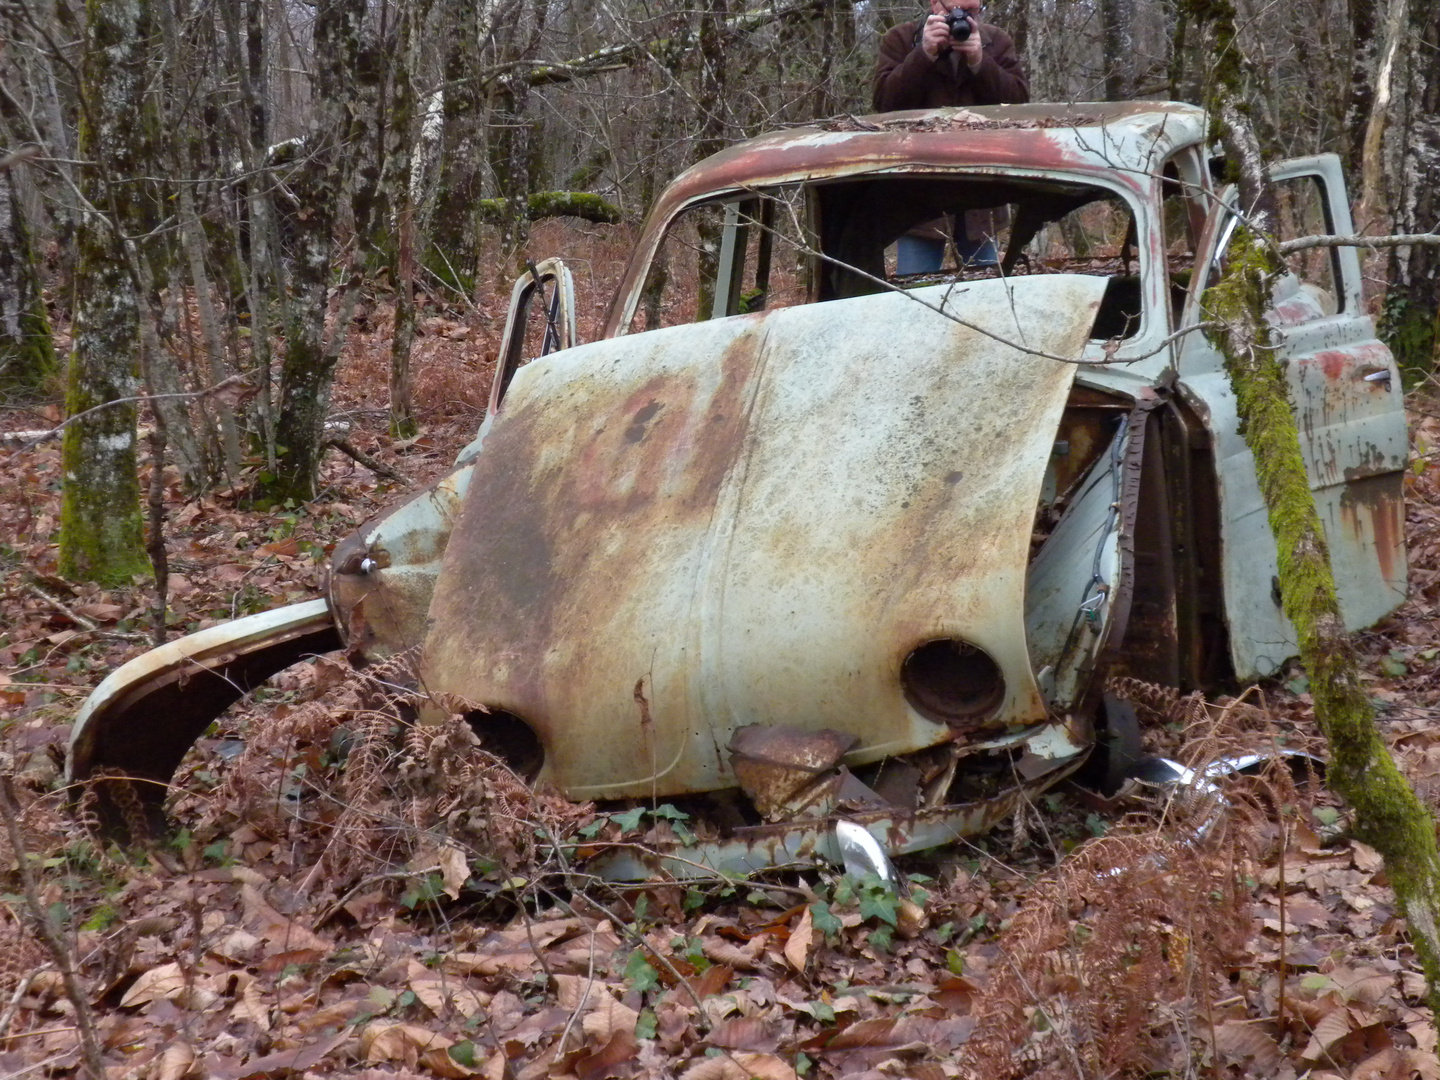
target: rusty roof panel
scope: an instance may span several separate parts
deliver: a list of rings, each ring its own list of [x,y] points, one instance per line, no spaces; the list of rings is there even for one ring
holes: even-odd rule
[[[997,724],[1032,723],[1044,716],[1026,650],[1023,620],[1026,552],[1042,476],[1074,367],[1028,355],[928,310],[913,298],[943,299],[945,285],[720,320],[583,346],[523,367],[485,440],[436,588],[424,672],[427,687],[516,714],[534,726],[548,753],[543,776],[571,797],[621,797],[709,790],[734,784],[725,750],[735,728],[758,723],[837,729],[862,740],[851,764],[932,745],[951,735],[907,706],[898,683],[901,661],[919,644],[936,637],[962,637],[990,652],[1008,685]],[[1078,356],[1104,289],[1102,278],[1049,275],[972,283],[950,290],[950,310],[1051,353]]]

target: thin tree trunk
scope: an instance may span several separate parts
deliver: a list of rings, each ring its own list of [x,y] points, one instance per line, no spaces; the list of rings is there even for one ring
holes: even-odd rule
[[[355,73],[367,6],[364,0],[332,0],[319,6],[314,26],[315,48],[314,106],[318,115],[290,183],[298,204],[288,223],[293,239],[291,314],[285,325],[285,355],[282,363],[279,410],[276,425],[276,467],[271,480],[260,487],[262,502],[298,504],[314,497],[322,453],[322,434],[339,349],[326,349],[323,339],[337,207],[344,194],[354,152]],[[345,328],[337,323],[334,333],[342,336]]]
[[[396,295],[389,385],[390,433],[397,438],[409,438],[419,430],[413,409],[410,364],[416,321],[415,288],[415,193],[412,174],[414,152],[419,135],[416,94],[412,73],[419,59],[427,5],[413,5],[404,9],[395,35],[403,53],[394,66],[389,155],[386,176],[394,216],[395,240],[389,265]]]
[[[75,341],[69,364],[66,405],[70,416],[137,395],[138,284],[129,269],[120,230],[134,235],[144,231],[144,190],[134,191],[153,144],[153,115],[145,99],[145,43],[151,34],[143,6],[133,0],[88,0],[80,157],[93,165],[85,171],[81,190],[91,205],[80,226]],[[63,444],[64,486],[62,500],[59,569],[67,577],[111,583],[127,582],[148,567],[144,544],[137,471],[136,405],[126,402],[90,412],[66,428]],[[125,183],[123,199],[115,189]]]
[[[29,228],[15,188],[13,169],[0,167],[0,398],[18,387],[26,392],[35,392],[56,370],[56,359],[52,336],[41,291],[41,283]]]
[[[1387,6],[1380,61],[1375,77],[1372,107],[1366,125],[1361,152],[1362,189],[1355,217],[1358,231],[1367,232],[1385,199],[1383,187],[1384,169],[1384,137],[1392,103],[1397,58],[1406,29],[1408,10],[1408,0],[1390,0]],[[1431,61],[1431,78],[1435,77],[1433,55]]]
[[[1134,0],[1102,0],[1100,9],[1102,30],[1105,99],[1109,101],[1127,100],[1133,96],[1135,84],[1135,47],[1133,28],[1136,13]]]
[[[1362,150],[1365,130],[1373,109],[1374,97],[1376,7],[1375,0],[1350,0],[1348,7],[1351,37],[1349,93],[1345,106],[1344,134],[1345,140],[1343,155],[1352,187],[1357,185],[1362,172]]]
[[[1440,70],[1435,59],[1440,56],[1440,5],[1414,3],[1411,8],[1398,80],[1396,137],[1399,165],[1392,183],[1394,190],[1387,203],[1393,210],[1395,233],[1435,231],[1440,220]],[[1423,246],[1408,250],[1394,249],[1388,261],[1389,280],[1382,334],[1396,355],[1397,363],[1412,382],[1440,370],[1440,248]]]

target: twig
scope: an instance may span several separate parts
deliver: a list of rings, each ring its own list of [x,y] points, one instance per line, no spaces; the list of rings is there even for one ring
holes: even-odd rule
[[[357,448],[345,438],[329,438],[323,445],[335,448],[376,474],[411,487],[415,486],[414,481]]]
[[[35,979],[41,972],[48,969],[50,965],[43,965],[22,977],[16,989],[0,1017],[0,1042],[5,1039],[21,1002]]]
[[[346,904],[363,890],[375,884],[389,880],[403,880],[418,877],[433,872],[437,872],[441,869],[438,865],[421,870],[388,871],[372,875],[363,879],[344,893],[319,916],[314,925],[317,930],[326,924],[340,912]]]
[[[244,383],[248,376],[246,373],[236,373],[213,385],[197,391],[159,394],[143,394],[119,398],[107,401],[69,417],[55,428],[34,434],[34,438],[13,452],[12,457],[32,448],[40,443],[61,435],[67,427],[89,415],[118,405],[143,403],[164,400],[187,400],[208,398],[221,391]]]
[[[89,1004],[81,989],[67,947],[56,932],[40,902],[23,837],[18,824],[18,811],[11,774],[8,770],[10,763],[7,759],[4,763],[5,771],[0,771],[0,816],[4,817],[6,829],[21,879],[26,907],[36,927],[36,932],[46,947],[61,974],[67,997],[75,1011],[85,1072],[94,1080],[104,1080],[106,1074]]]
[[[151,561],[155,586],[152,641],[155,648],[165,645],[168,601],[168,560],[164,529],[166,518],[164,468],[166,441],[166,429],[157,409],[157,422],[149,437],[152,470],[148,495],[149,534],[146,549]]]
[[[99,630],[98,624],[87,618],[78,614],[60,600],[33,583],[25,583],[25,590],[48,604],[86,631],[94,632]]]
[[[1280,850],[1278,870],[1278,888],[1279,932],[1278,958],[1277,1027],[1283,1038],[1286,1004],[1285,986],[1286,976],[1286,877],[1285,873],[1288,842],[1288,832],[1282,811],[1280,825]]]
[[[1310,235],[1279,242],[1276,246],[1280,254],[1288,254],[1296,251],[1317,248],[1354,247],[1375,249],[1423,245],[1440,245],[1440,233],[1428,233],[1367,236],[1363,235]]]

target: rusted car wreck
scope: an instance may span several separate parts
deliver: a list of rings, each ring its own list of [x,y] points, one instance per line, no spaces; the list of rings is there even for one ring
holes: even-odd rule
[[[517,282],[487,417],[449,476],[367,523],[334,550],[328,598],[254,616],[176,641],[115,671],[81,711],[69,750],[72,781],[107,770],[164,783],[207,724],[246,688],[305,655],[341,648],[362,663],[420,645],[420,684],[447,702],[465,702],[476,734],[526,775],[576,800],[668,800],[724,791],[730,820],[721,839],[667,852],[607,855],[609,875],[729,871],[837,855],[836,822],[859,823],[894,854],[984,830],[1085,762],[1106,723],[1102,681],[1115,673],[1187,689],[1269,676],[1296,650],[1278,601],[1274,544],[1221,361],[1202,333],[1205,288],[1221,270],[1237,217],[1206,148],[1206,116],[1187,104],[1136,102],[901,113],[793,128],[732,147],[688,170],[666,190],[644,226],[600,341],[576,343],[570,273],[553,259]],[[1282,338],[1304,447],[1350,628],[1372,624],[1404,599],[1402,473],[1408,446],[1397,374],[1362,307],[1358,260],[1348,248],[1298,254],[1276,288],[1271,318]],[[1352,231],[1338,161],[1322,156],[1273,167],[1283,229],[1292,235]],[[894,240],[919,224],[942,218],[993,238],[998,258],[905,279],[894,274]]]

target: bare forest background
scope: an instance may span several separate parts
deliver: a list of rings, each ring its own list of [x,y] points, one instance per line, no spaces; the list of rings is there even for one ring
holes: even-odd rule
[[[4,0],[0,8],[0,393],[10,403],[65,394],[67,490],[61,539],[61,572],[83,579],[117,581],[145,570],[135,432],[143,395],[155,422],[147,452],[175,464],[188,491],[242,484],[261,506],[313,497],[335,369],[353,325],[378,298],[394,305],[387,424],[397,437],[415,433],[411,355],[423,307],[489,310],[530,257],[533,222],[561,215],[612,225],[623,237],[669,177],[732,141],[784,124],[869,108],[869,78],[879,34],[920,9],[890,0],[715,0],[699,5],[538,0],[241,0],[225,3],[135,0]],[[1366,232],[1422,233],[1433,229],[1440,209],[1440,8],[1424,0],[1314,0],[1296,5],[1243,3],[1237,13],[1254,121],[1272,157],[1337,151],[1346,162]],[[995,0],[983,16],[1014,35],[1038,101],[1160,97],[1202,101],[1217,56],[1174,0]],[[1434,366],[1439,248],[1395,248],[1369,259],[1376,315],[1403,368],[1424,373]],[[53,350],[55,330],[67,330],[68,358]]]

